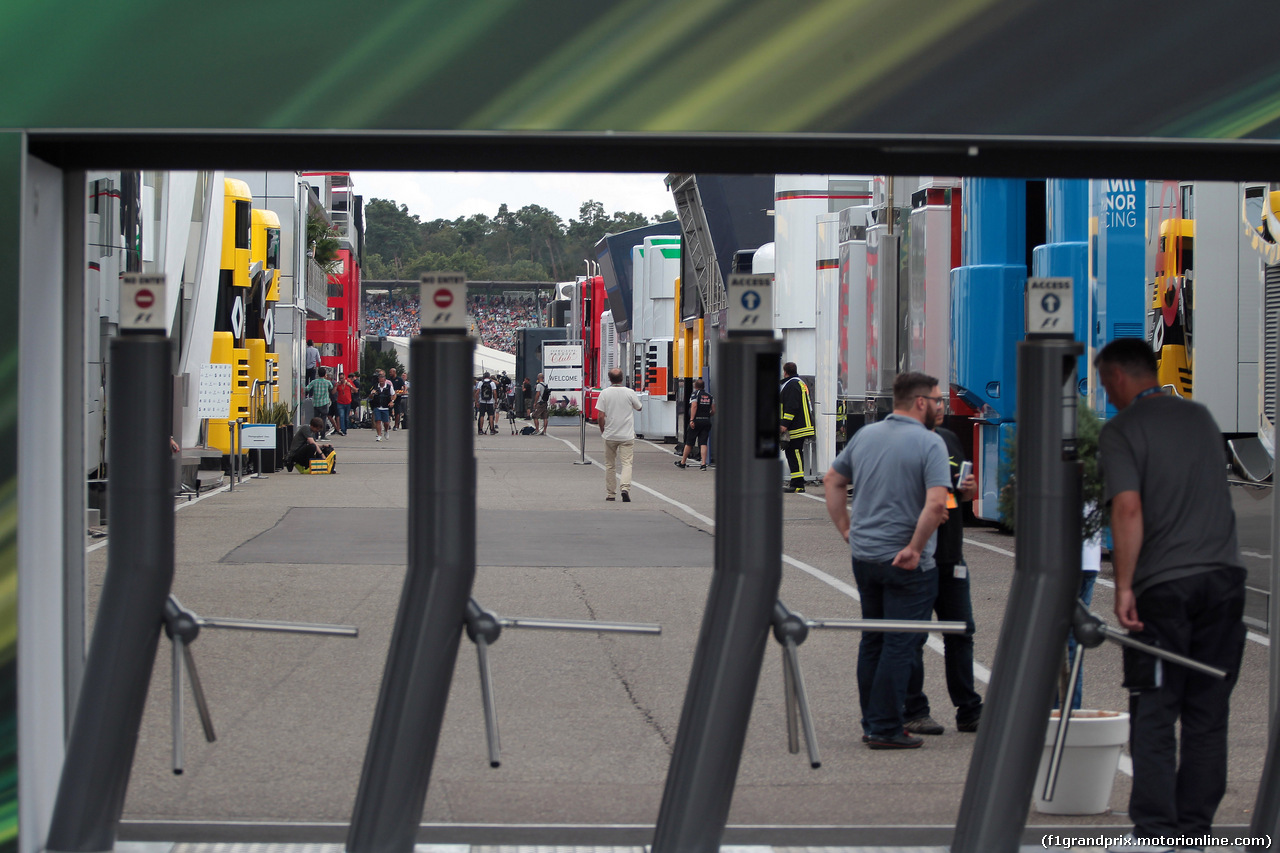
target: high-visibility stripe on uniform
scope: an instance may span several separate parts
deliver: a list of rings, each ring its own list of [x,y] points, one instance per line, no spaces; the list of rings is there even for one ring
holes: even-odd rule
[[[812,417],[810,398],[808,389],[804,382],[798,377],[790,377],[783,384],[781,394],[781,423],[788,431],[788,438],[792,440],[814,436],[815,432]],[[799,396],[799,409],[788,413],[786,396],[793,382],[798,384]],[[789,396],[794,397],[794,393]]]

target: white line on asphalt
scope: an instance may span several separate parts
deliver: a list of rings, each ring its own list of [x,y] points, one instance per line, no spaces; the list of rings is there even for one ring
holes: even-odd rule
[[[784,554],[783,562],[806,573],[859,602],[861,597],[854,586],[829,574],[822,570]],[[690,507],[638,482],[633,481],[632,486],[642,490],[674,506],[691,515],[710,527],[714,528],[715,524],[714,520],[694,510]],[[991,674],[989,669],[975,661],[974,666],[974,676],[984,683],[989,683]],[[943,641],[936,636],[930,635],[926,642],[929,647],[940,654],[944,651]],[[553,436],[575,450],[579,449],[568,440]],[[588,456],[587,458],[596,466],[603,468],[603,464]]]
[[[183,503],[175,505],[175,512],[191,504],[197,503],[209,497],[229,490],[229,485],[226,485]],[[103,539],[86,548],[86,553],[91,553],[107,545],[110,537],[104,537]]]

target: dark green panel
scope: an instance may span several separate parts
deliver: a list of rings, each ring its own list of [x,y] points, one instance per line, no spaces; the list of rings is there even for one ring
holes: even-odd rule
[[[18,520],[17,487],[17,405],[0,407],[0,852],[17,849],[17,664],[17,530]],[[15,250],[0,256],[0,382],[8,383],[3,387],[16,388],[18,379],[18,331],[19,257]],[[0,133],[0,230],[15,237],[20,233],[23,162],[25,157],[24,138],[20,133]]]
[[[285,0],[199,4],[138,0],[45,3],[17,0],[0,7],[0,127],[495,130],[578,130],[917,133],[1274,138],[1280,118],[1280,53],[1274,50],[1271,0],[1168,0],[1159,4],[1117,3],[1112,0],[617,0],[486,0],[474,3],[416,0],[381,3]]]

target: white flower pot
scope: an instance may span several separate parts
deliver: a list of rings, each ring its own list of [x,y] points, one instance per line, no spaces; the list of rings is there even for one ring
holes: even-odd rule
[[[1046,734],[1044,748],[1033,793],[1035,810],[1042,813],[1061,815],[1082,815],[1101,814],[1107,811],[1122,748],[1129,738],[1129,714],[1120,712],[1085,710],[1072,711],[1064,751],[1052,801],[1046,802],[1042,796],[1059,722],[1057,711],[1053,712]]]

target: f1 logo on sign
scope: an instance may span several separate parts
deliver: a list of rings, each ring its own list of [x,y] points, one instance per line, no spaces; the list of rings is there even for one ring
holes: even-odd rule
[[[727,290],[728,301],[727,327],[728,333],[756,334],[769,333],[773,325],[772,275],[732,275]]]
[[[165,276],[161,274],[147,274],[129,273],[122,277],[121,288],[120,328],[122,332],[165,333],[167,329],[165,305]]]
[[[421,276],[420,309],[421,330],[425,331],[464,330],[468,327],[466,308],[466,279],[464,273],[426,273]]]
[[[1041,337],[1060,337],[1071,338],[1074,334],[1073,279],[1069,277],[1057,278],[1028,278],[1026,296],[1026,330],[1028,338]]]

